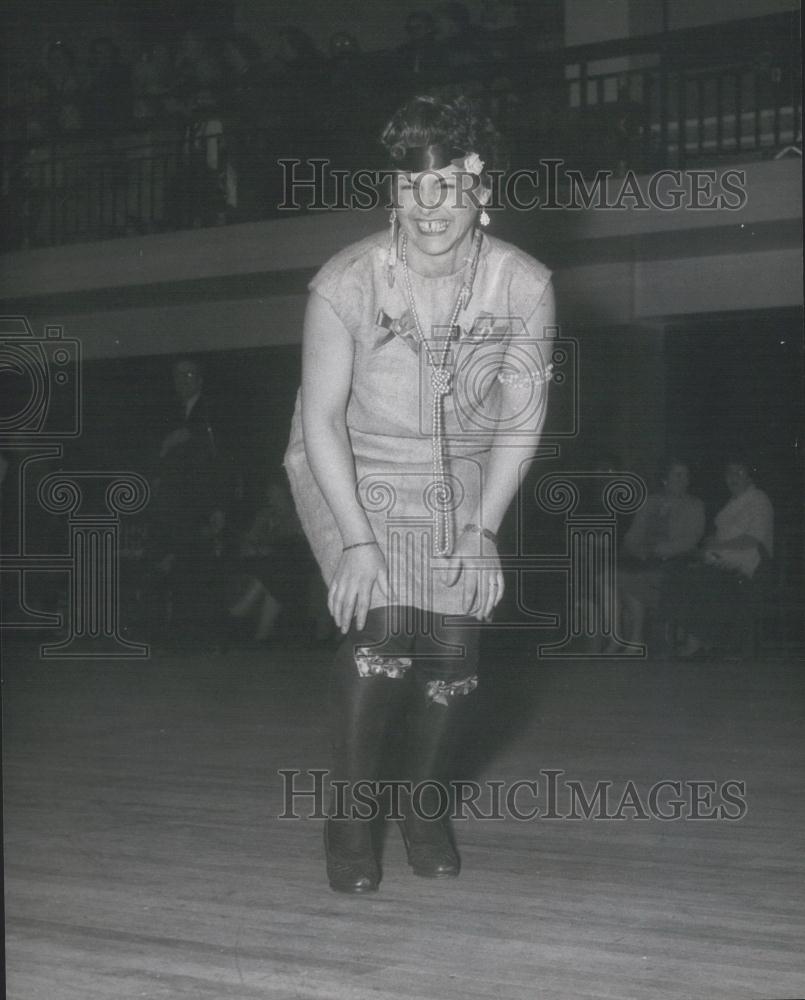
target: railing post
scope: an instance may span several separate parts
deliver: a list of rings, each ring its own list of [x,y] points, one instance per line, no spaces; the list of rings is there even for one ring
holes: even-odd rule
[[[742,146],[742,115],[743,111],[742,90],[743,79],[740,69],[735,70],[735,98],[734,102],[735,126],[735,145],[736,153],[740,153]]]
[[[686,166],[687,152],[687,88],[688,80],[683,68],[678,74],[677,94],[678,100],[678,125],[677,129],[678,145],[678,167],[683,170]]]

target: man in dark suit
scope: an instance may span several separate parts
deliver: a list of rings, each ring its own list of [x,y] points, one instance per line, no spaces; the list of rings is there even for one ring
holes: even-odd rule
[[[151,550],[156,569],[166,582],[167,590],[165,605],[170,611],[159,615],[163,622],[168,619],[173,640],[181,641],[189,636],[197,638],[208,618],[209,607],[215,605],[209,592],[209,582],[217,578],[214,561],[223,557],[231,483],[226,456],[214,424],[208,400],[204,393],[204,373],[200,362],[194,358],[184,358],[174,362],[173,378],[178,404],[172,427],[161,442],[153,508]]]

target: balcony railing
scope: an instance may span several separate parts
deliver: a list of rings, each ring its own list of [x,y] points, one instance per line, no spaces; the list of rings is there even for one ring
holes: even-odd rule
[[[794,13],[710,28],[545,52],[521,43],[468,81],[460,75],[416,78],[415,92],[468,90],[485,104],[511,140],[513,166],[535,168],[540,157],[562,158],[566,165],[588,174],[600,170],[639,172],[774,155],[786,146],[801,143],[801,91],[797,26]],[[237,128],[213,114],[180,124],[167,124],[103,135],[70,133],[32,142],[3,145],[3,250],[7,250],[263,219],[281,215],[282,177],[279,158],[325,156],[342,170],[372,166],[369,140],[377,131],[377,112],[340,108],[337,128],[316,129],[324,119],[322,93],[314,91],[295,100],[298,109],[309,96],[310,118],[305,127]],[[400,89],[388,95],[389,112],[403,95]],[[730,60],[719,60],[712,54],[728,50]],[[507,51],[499,39],[498,53]]]

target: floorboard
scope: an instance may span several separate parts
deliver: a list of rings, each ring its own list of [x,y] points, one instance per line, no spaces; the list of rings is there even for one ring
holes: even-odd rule
[[[663,821],[624,809],[622,819],[569,819],[566,786],[560,783],[559,819],[456,822],[464,869],[460,879],[434,883],[412,877],[394,829],[386,837],[381,891],[370,898],[341,897],[324,880],[319,819],[281,820],[282,788],[277,769],[327,767],[325,692],[329,651],[278,645],[263,652],[173,653],[142,662],[44,662],[22,648],[4,655],[4,825],[7,981],[10,1000],[233,1000],[301,998],[335,1000],[605,1000],[780,1000],[805,996],[803,949],[803,727],[805,680],[793,658],[749,663],[541,662],[527,644],[488,655],[477,715],[483,723],[465,745],[464,772],[484,780],[539,780],[550,769],[592,791],[596,781],[610,781],[614,807],[630,780],[643,798],[659,780],[745,781],[747,812],[739,819]]]

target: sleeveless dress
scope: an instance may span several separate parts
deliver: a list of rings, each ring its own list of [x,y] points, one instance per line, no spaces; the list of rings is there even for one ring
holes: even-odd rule
[[[467,522],[484,518],[478,508],[490,447],[502,434],[514,442],[544,414],[551,331],[530,329],[550,278],[550,270],[512,245],[484,234],[471,300],[458,317],[459,335],[451,341],[448,367],[453,371],[452,392],[443,398],[445,470],[449,492],[441,498],[434,488],[432,457],[432,395],[429,354],[419,342],[408,302],[401,263],[397,265],[394,285],[389,287],[385,266],[387,233],[378,233],[346,248],[321,268],[308,287],[328,302],[354,340],[355,350],[346,421],[355,462],[357,494],[389,567],[390,601],[374,588],[370,606],[405,605],[447,615],[463,615],[462,586],[447,586],[443,562],[434,552],[438,512],[448,511],[451,541]],[[301,428],[301,388],[297,396],[284,463],[300,521],[328,586],[341,557],[343,542],[337,524],[308,464]],[[410,273],[417,314],[434,358],[440,359],[450,316],[464,277],[464,260],[458,272],[433,278]],[[501,373],[536,375],[516,412],[504,412]]]

